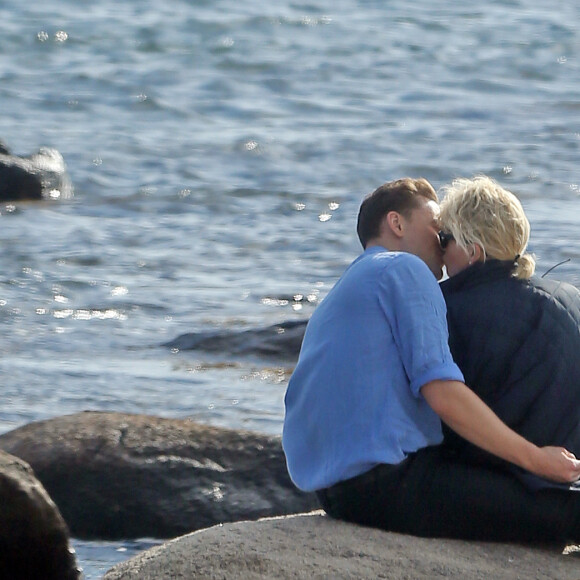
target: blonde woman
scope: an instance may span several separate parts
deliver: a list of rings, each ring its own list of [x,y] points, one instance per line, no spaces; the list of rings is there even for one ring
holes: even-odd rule
[[[458,179],[443,189],[440,219],[440,237],[446,269],[450,278],[441,284],[447,306],[451,353],[464,375],[465,381],[511,428],[538,445],[563,445],[575,454],[580,453],[580,292],[573,285],[534,276],[535,260],[527,251],[530,225],[518,198],[489,177],[479,176],[472,179]],[[448,431],[446,441],[464,460],[498,462]],[[542,480],[525,476],[526,481],[535,487],[542,487]]]

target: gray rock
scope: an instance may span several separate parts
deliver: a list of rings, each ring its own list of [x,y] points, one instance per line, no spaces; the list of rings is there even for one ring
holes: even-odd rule
[[[70,548],[68,528],[57,507],[35,476],[30,466],[20,459],[0,450],[0,578],[14,580],[77,580],[80,576],[80,570],[76,565],[74,551]]]
[[[238,331],[222,331],[190,333],[183,334],[162,345],[171,348],[181,350],[196,350],[238,356],[255,356],[273,358],[293,362],[297,361],[308,320],[300,320],[298,321],[285,321],[268,327]]]
[[[37,152],[29,156],[22,157],[11,154],[7,147],[0,142],[0,202],[27,200],[58,199],[66,199],[73,196],[73,187],[62,155],[55,149],[43,147]]]
[[[0,436],[0,448],[27,461],[59,507],[74,537],[110,539],[144,537],[169,538],[219,523],[300,512],[318,507],[315,496],[298,491],[289,478],[279,437],[212,427],[184,420],[115,413],[86,412],[29,424]]]
[[[463,580],[578,580],[580,576],[580,557],[573,555],[563,555],[559,550],[519,545],[422,538],[392,533],[333,520],[317,512],[298,516],[228,524],[189,534],[151,549],[115,566],[106,573],[102,580],[164,580],[202,578],[206,580],[326,580],[330,579],[375,580],[380,578],[392,580],[432,580],[436,578]]]

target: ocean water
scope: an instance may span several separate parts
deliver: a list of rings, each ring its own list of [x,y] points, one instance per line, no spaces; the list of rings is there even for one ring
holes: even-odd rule
[[[44,145],[57,148],[64,156],[76,193],[71,201],[0,205],[0,243],[3,253],[0,275],[0,369],[3,379],[0,433],[37,420],[89,409],[154,414],[270,433],[281,433],[284,391],[291,367],[266,360],[172,351],[160,345],[182,333],[215,330],[234,332],[308,317],[359,250],[354,223],[361,198],[383,182],[406,175],[427,177],[437,189],[455,177],[486,172],[520,196],[532,224],[531,250],[537,255],[539,274],[564,261],[551,275],[580,285],[579,145],[580,141],[580,4],[566,0],[555,8],[537,0],[495,0],[477,4],[390,0],[289,1],[175,0],[164,3],[141,0],[81,2],[77,0],[0,0],[0,137],[16,154],[27,155]],[[100,578],[113,564],[157,542],[154,538],[119,542],[74,542],[86,578]]]

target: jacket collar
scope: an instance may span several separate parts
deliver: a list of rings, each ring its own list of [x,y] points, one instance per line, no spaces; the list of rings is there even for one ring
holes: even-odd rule
[[[452,292],[469,288],[480,284],[483,282],[490,282],[498,280],[511,278],[516,264],[512,261],[502,261],[493,259],[489,259],[484,262],[478,262],[468,267],[454,276],[440,283],[441,289],[444,293]]]

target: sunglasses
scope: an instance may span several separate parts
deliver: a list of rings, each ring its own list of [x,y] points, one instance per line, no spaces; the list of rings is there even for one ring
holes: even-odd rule
[[[450,241],[452,241],[456,238],[450,233],[439,231],[438,234],[441,247],[444,249],[446,248]]]

